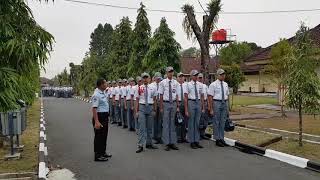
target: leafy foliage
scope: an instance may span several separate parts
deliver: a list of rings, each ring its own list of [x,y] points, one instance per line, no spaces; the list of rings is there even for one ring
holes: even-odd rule
[[[159,72],[164,73],[165,67],[170,66],[174,67],[175,70],[179,71],[179,65],[180,57],[179,52],[181,48],[180,44],[174,39],[174,37],[175,33],[171,30],[169,28],[165,18],[161,18],[160,26],[155,30],[154,34],[149,43],[150,44],[150,48],[147,53],[143,61],[143,66],[145,70],[152,73]]]
[[[241,84],[241,83],[245,81],[245,77],[238,64],[233,63],[233,64],[226,66],[227,65],[223,65],[220,67],[226,71],[226,77],[225,81],[228,83],[229,87],[233,88],[233,90],[236,94],[238,90]]]
[[[191,47],[189,48],[184,50],[180,52],[180,55],[183,57],[200,57],[201,53],[200,49],[198,49],[195,47]]]
[[[320,58],[316,55],[319,53],[319,49],[315,48],[309,36],[309,32],[307,27],[302,24],[299,31],[296,34],[296,40],[293,45],[287,57],[288,58],[286,66],[288,74],[285,79],[285,85],[288,87],[286,95],[287,99],[287,105],[292,108],[299,110],[299,145],[302,146],[302,112],[313,112],[319,111],[320,103],[319,105],[320,93],[320,80],[316,72],[316,71],[319,66]]]
[[[116,27],[112,37],[112,49],[108,57],[108,60],[107,67],[103,67],[108,71],[108,79],[112,79],[123,78],[127,77],[127,73],[128,65],[131,55],[132,51],[132,43],[130,38],[132,37],[132,33],[131,22],[128,17],[123,17],[120,22]]]
[[[5,1],[1,1],[0,12],[1,16],[0,21],[0,72],[1,76],[0,85],[0,111],[8,111],[17,108],[16,104],[16,100],[21,98],[30,103],[33,101],[34,93],[39,90],[39,71],[47,61],[49,53],[52,50],[53,36],[36,23],[30,9],[24,0],[9,0]]]
[[[138,67],[142,67],[142,61],[147,53],[149,49],[149,41],[151,34],[151,27],[149,23],[149,21],[147,17],[147,12],[145,11],[145,7],[141,2],[138,12],[137,21],[136,19],[135,27],[133,31],[132,42],[132,51],[129,64],[128,67],[128,75],[130,76],[134,76],[139,75],[145,70],[141,68],[136,68]]]
[[[223,48],[219,51],[219,57],[222,64],[226,65],[230,65],[234,63],[237,64],[241,64],[246,57],[252,53],[252,50],[249,44],[245,42],[235,42]]]

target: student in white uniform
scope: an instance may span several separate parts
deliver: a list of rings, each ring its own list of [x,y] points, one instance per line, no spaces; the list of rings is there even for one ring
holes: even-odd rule
[[[122,126],[122,123],[120,117],[120,89],[122,80],[120,80],[122,79],[118,80],[118,83],[116,87],[115,86],[112,93],[113,97],[113,103],[115,116],[115,120],[118,124],[118,126]]]
[[[185,106],[185,114],[188,118],[188,140],[190,143],[191,148],[194,149],[202,148],[204,147],[199,144],[200,138],[200,134],[199,127],[201,112],[204,112],[204,106],[203,108],[204,100],[203,87],[202,83],[201,83],[197,81],[199,72],[196,70],[192,70],[190,74],[192,79],[190,82],[186,83],[185,94],[185,98],[184,102]]]
[[[160,111],[163,112],[163,119],[162,128],[163,126],[162,135],[162,140],[163,142],[166,146],[165,150],[167,151],[174,150],[178,150],[180,149],[176,146],[177,140],[177,136],[176,132],[175,119],[176,112],[179,111],[179,105],[177,91],[178,83],[177,81],[173,79],[174,70],[173,67],[167,67],[166,70],[167,74],[167,78],[160,82],[159,90],[160,98]]]
[[[135,82],[133,78],[128,78],[129,84],[126,89],[126,94],[127,110],[127,119],[128,123],[129,131],[135,131],[135,124],[134,115],[134,111],[133,96],[131,94],[135,85]]]
[[[138,148],[136,152],[137,153],[141,153],[145,144],[147,149],[157,149],[157,147],[153,145],[152,138],[152,122],[153,120],[152,113],[155,108],[154,106],[154,102],[156,99],[157,94],[155,88],[149,84],[150,80],[150,76],[148,73],[144,73],[140,76],[143,78],[143,83],[136,92],[136,102],[135,104],[136,108],[136,112],[135,112],[138,116],[139,125],[138,142]]]
[[[211,139],[206,136],[205,135],[205,131],[208,125],[208,121],[209,117],[207,97],[208,97],[208,87],[205,83],[204,77],[202,73],[199,73],[198,77],[198,81],[202,83],[203,85],[204,103],[205,104],[201,106],[204,106],[204,112],[201,112],[200,125],[200,138],[203,140],[209,140]]]
[[[214,137],[216,140],[216,145],[220,147],[227,146],[229,146],[225,143],[224,138],[224,132],[225,122],[227,118],[228,108],[228,103],[229,89],[228,84],[224,81],[225,79],[225,71],[222,69],[218,69],[217,72],[217,80],[210,84],[208,91],[209,105],[209,107],[210,115],[214,115]]]

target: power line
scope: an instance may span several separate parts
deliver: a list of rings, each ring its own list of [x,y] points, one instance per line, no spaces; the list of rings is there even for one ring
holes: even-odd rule
[[[316,8],[312,9],[304,9],[286,10],[280,10],[262,11],[236,11],[222,12],[219,14],[231,14],[236,15],[236,14],[240,15],[249,14],[266,14],[285,13],[294,13],[307,12],[311,12],[320,11],[320,8]],[[91,5],[96,6],[101,6],[113,8],[123,9],[134,10],[138,10],[139,8],[134,7],[122,6],[109,4],[101,3],[97,3],[85,1],[73,0],[65,0],[65,1],[74,3]],[[146,8],[145,10],[147,11],[154,12],[174,13],[178,13],[183,14],[183,12],[182,11],[174,10],[156,9],[150,9]],[[196,12],[194,13],[201,14],[205,14],[202,12]]]

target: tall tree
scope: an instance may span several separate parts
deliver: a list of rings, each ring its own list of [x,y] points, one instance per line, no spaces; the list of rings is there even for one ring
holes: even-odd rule
[[[91,33],[91,38],[89,51],[91,56],[95,56],[97,60],[96,68],[97,70],[97,75],[100,77],[106,77],[107,72],[108,73],[104,67],[107,66],[107,57],[111,50],[111,43],[113,31],[113,27],[109,24],[105,22],[105,25],[99,24],[92,34]]]
[[[142,65],[142,61],[144,58],[146,54],[149,49],[149,44],[148,44],[151,34],[151,26],[149,25],[149,21],[147,17],[147,12],[145,11],[145,7],[142,2],[141,4],[140,2],[140,7],[138,10],[137,21],[136,19],[135,27],[133,31],[132,44],[132,52],[128,68],[128,75],[132,76],[140,74],[144,69],[140,68]]]
[[[288,56],[292,48],[288,41],[284,39],[281,39],[271,50],[271,63],[266,67],[267,73],[273,74],[274,79],[278,86],[279,98],[281,109],[282,117],[285,117],[284,104],[285,99],[284,96],[286,87],[285,86],[285,80],[288,74],[288,66],[287,68],[288,60]]]
[[[80,81],[79,85],[80,87],[84,92],[85,97],[89,97],[89,93],[93,91],[95,86],[95,82],[98,77],[97,76],[96,68],[95,67],[96,61],[95,56],[86,55],[82,62],[81,69]]]
[[[54,40],[52,35],[43,29],[35,20],[30,9],[24,0],[8,0],[6,1],[1,1],[0,12],[1,16],[0,21],[0,87],[0,111],[4,112],[10,110],[17,108],[16,99],[23,98],[30,103],[31,103],[35,97],[35,92],[39,90],[39,71],[47,61],[49,53],[52,49],[52,44]],[[24,89],[24,92],[19,90]]]
[[[296,34],[296,39],[290,52],[288,57],[287,66],[288,69],[285,84],[288,88],[286,95],[287,95],[287,105],[292,108],[297,109],[299,114],[299,146],[302,146],[302,128],[303,112],[313,112],[318,111],[320,106],[319,102],[320,96],[320,80],[315,70],[319,67],[320,58],[316,55],[319,54],[319,49],[315,48],[311,41],[308,29],[303,23],[299,30]]]
[[[127,77],[127,71],[129,60],[131,56],[132,48],[132,43],[130,38],[132,35],[131,22],[128,17],[123,17],[121,20],[119,25],[117,25],[114,31],[112,38],[112,49],[107,59],[108,62],[104,68],[108,73],[107,77],[111,79],[112,78],[123,78]]]
[[[234,63],[240,65],[247,56],[249,56],[252,52],[252,50],[249,44],[245,42],[234,42],[225,47],[221,48],[220,52],[219,50],[219,55],[220,63],[224,65],[230,65]]]
[[[201,57],[201,53],[200,49],[198,49],[195,47],[190,47],[190,48],[182,50],[180,53],[181,56],[184,57]]]
[[[160,25],[155,31],[153,36],[150,41],[150,47],[144,59],[143,60],[143,69],[147,70],[147,71],[152,73],[156,72],[160,72],[164,73],[165,68],[166,66],[170,66],[174,67],[175,70],[179,71],[180,56],[179,53],[181,47],[180,45],[174,38],[175,33],[169,28],[165,18],[162,18],[160,24]]]
[[[185,17],[183,23],[183,27],[189,39],[193,37],[193,35],[195,36],[200,46],[201,52],[201,66],[202,70],[204,73],[205,77],[208,77],[208,64],[205,63],[208,62],[210,58],[209,51],[209,43],[210,35],[214,26],[218,19],[218,15],[221,10],[221,0],[210,0],[210,1],[207,5],[206,15],[203,15],[203,19],[202,30],[200,27],[196,19],[194,8],[192,5],[186,4],[182,7],[182,10],[186,16]]]

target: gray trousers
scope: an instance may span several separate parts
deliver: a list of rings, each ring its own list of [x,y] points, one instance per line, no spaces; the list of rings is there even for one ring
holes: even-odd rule
[[[126,103],[123,98],[121,98],[121,102],[120,111],[121,121],[123,126],[127,126],[127,111],[124,107],[125,103]]]
[[[195,101],[189,100],[188,103],[189,120],[188,125],[188,132],[187,134],[188,140],[190,143],[199,142],[200,140],[199,123],[200,122],[201,110],[200,105],[201,107],[200,99],[199,101]]]
[[[224,138],[224,131],[225,123],[227,116],[228,106],[228,102],[217,101],[213,101],[214,113],[214,120],[213,118],[214,126],[214,138],[217,140],[223,140]]]
[[[184,112],[185,111],[184,107],[185,108],[183,104],[182,103],[181,101],[180,103],[180,107],[179,107],[181,114],[183,117],[183,122],[176,127],[177,135],[177,139],[181,141],[186,140],[186,133],[187,123],[186,125],[187,120]]]
[[[152,134],[153,120],[152,113],[153,109],[153,105],[148,104],[146,105],[140,104],[139,107],[139,115],[138,119],[139,123],[138,138],[138,146],[143,146],[144,144],[151,145],[152,145]]]
[[[134,111],[133,109],[132,111],[132,107],[135,107],[133,106],[135,105],[131,104],[131,100],[127,100],[127,115],[128,127],[132,129],[136,128],[135,127]]]
[[[120,120],[120,111],[119,102],[120,104],[119,100],[117,100],[115,101],[114,110],[114,116],[115,120],[114,121],[118,123],[122,122]]]
[[[160,111],[160,107],[158,105],[157,108],[155,112],[154,118],[153,137],[156,140],[160,140],[162,136],[162,115]]]
[[[167,145],[170,144],[176,144],[177,142],[177,138],[175,122],[176,109],[177,107],[176,102],[171,103],[167,102],[163,102],[163,119],[162,128],[163,126],[162,133],[162,139],[163,143]]]
[[[205,131],[208,125],[209,120],[208,105],[206,100],[205,102],[205,112],[201,112],[200,125],[199,124],[200,128],[199,126],[200,131],[200,135],[203,136],[205,135]]]

